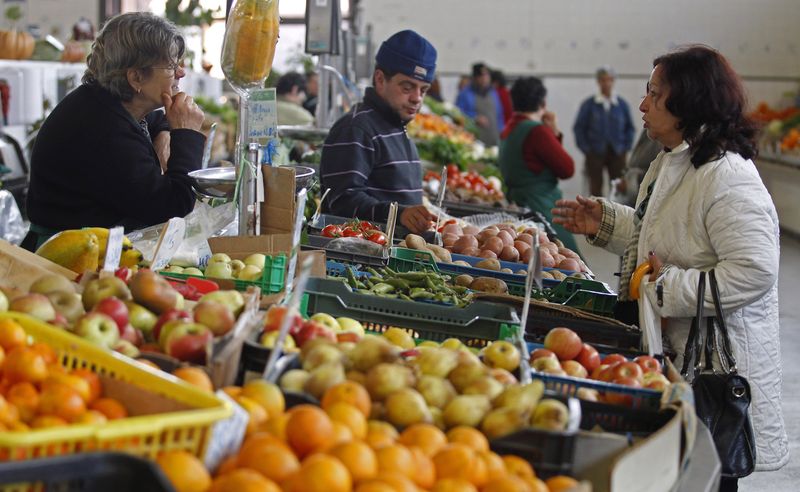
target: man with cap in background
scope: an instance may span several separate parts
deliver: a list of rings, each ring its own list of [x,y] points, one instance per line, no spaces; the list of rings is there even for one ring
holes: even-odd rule
[[[323,146],[320,170],[322,189],[331,188],[330,192],[323,205],[323,211],[335,215],[383,222],[387,220],[390,202],[399,203],[399,222],[414,233],[423,233],[435,223],[436,217],[422,205],[422,169],[416,147],[406,133],[406,124],[415,117],[434,78],[437,51],[428,41],[414,31],[404,30],[393,35],[382,44],[376,56],[376,65],[373,77],[373,87],[367,88],[364,99],[333,125]]]

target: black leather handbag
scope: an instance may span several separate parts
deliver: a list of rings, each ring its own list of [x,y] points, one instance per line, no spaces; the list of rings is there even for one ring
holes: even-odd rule
[[[721,463],[723,478],[740,478],[750,475],[755,468],[756,452],[752,427],[748,414],[751,398],[750,386],[746,379],[738,374],[721,306],[714,269],[707,273],[715,309],[715,316],[704,318],[703,314],[706,274],[701,274],[698,286],[698,305],[686,344],[682,374],[692,384],[698,418],[708,427],[712,435]],[[723,369],[715,370],[712,363],[715,352]],[[705,341],[700,334],[704,320],[706,329]]]

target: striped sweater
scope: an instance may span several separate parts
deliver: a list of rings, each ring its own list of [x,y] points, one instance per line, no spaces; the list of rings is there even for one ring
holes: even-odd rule
[[[354,106],[353,110],[341,118],[333,125],[323,146],[320,170],[322,189],[332,188],[323,206],[323,212],[345,217],[356,217],[367,220],[386,221],[390,202],[396,201],[401,207],[422,204],[422,170],[416,147],[406,134],[405,125],[397,114],[372,88],[368,88],[363,102]]]

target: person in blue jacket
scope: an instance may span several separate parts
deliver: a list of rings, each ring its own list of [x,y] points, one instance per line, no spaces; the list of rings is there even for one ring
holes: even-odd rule
[[[488,146],[495,146],[499,144],[501,132],[505,124],[505,117],[502,102],[491,82],[491,70],[483,63],[477,63],[472,66],[472,82],[458,93],[455,105],[467,116],[474,119],[478,129],[478,139]]]
[[[581,105],[573,127],[577,146],[585,155],[585,170],[589,178],[591,196],[603,196],[604,169],[608,169],[609,181],[621,177],[625,166],[626,153],[631,149],[635,132],[628,104],[613,91],[615,73],[611,67],[605,66],[597,69],[596,78],[599,88],[598,94],[588,98]]]

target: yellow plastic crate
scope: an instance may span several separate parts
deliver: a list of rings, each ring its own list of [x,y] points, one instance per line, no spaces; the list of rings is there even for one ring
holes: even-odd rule
[[[132,362],[129,358],[94,345],[59,328],[54,327],[21,313],[2,312],[0,319],[11,318],[20,323],[34,341],[46,343],[54,349],[62,366],[69,369],[87,368],[100,375],[104,382],[104,390],[124,391],[132,397],[130,403],[120,398],[124,404],[147,405],[154,401],[154,408],[176,408],[173,412],[137,415],[103,424],[74,425],[21,432],[0,432],[0,461],[19,460],[92,451],[120,451],[154,459],[161,451],[177,449],[186,450],[202,458],[208,445],[213,424],[232,415],[233,410],[230,404],[181,380],[166,373]]]

